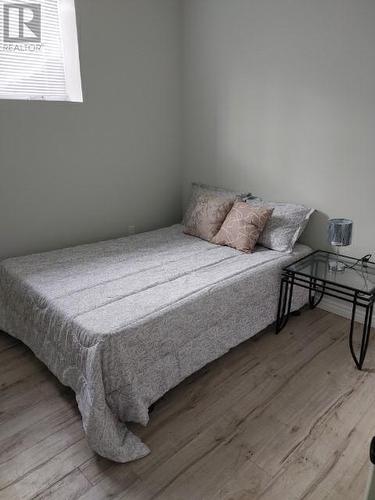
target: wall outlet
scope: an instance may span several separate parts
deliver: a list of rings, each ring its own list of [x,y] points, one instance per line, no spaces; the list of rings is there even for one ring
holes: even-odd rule
[[[132,225],[129,225],[128,228],[128,234],[131,235],[136,233],[136,226]]]

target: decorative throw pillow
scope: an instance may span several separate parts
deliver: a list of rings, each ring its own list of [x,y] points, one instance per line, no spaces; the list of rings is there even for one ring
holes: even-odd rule
[[[213,192],[205,191],[196,196],[194,205],[185,219],[185,227],[184,232],[193,236],[196,236],[205,240],[211,241],[219,230],[228,213],[232,207],[235,199],[235,196],[224,197]]]
[[[227,190],[223,188],[216,187],[207,185],[206,184],[192,183],[192,190],[190,200],[183,219],[183,224],[187,226],[187,222],[190,218],[193,210],[194,212],[197,201],[197,197],[202,194],[213,193],[218,196],[222,196],[226,199],[230,199],[234,200],[239,199],[244,200],[251,197],[251,193],[244,193]]]
[[[213,238],[212,242],[221,245],[225,245],[247,253],[252,252],[264,227],[272,214],[273,209],[258,207],[260,208],[252,207],[245,202],[235,202],[227,216],[217,235]]]
[[[287,203],[265,202],[259,198],[247,199],[248,204],[253,207],[273,208],[273,212],[260,237],[258,243],[263,246],[277,251],[291,253],[295,245],[308,223],[310,217],[315,210],[301,205]]]

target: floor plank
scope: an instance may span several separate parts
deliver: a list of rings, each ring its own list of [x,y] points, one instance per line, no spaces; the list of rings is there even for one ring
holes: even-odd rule
[[[0,352],[4,351],[12,347],[18,343],[20,342],[16,339],[5,333],[0,330]]]
[[[35,498],[39,500],[76,500],[82,497],[92,486],[91,484],[80,471],[79,469],[76,469],[68,474],[38,495]]]
[[[94,454],[87,446],[73,393],[60,385],[25,346],[0,332],[0,498],[6,500],[30,499],[99,500],[110,498],[148,500],[152,498],[178,500],[222,499],[255,500],[360,500],[365,489],[368,471],[368,446],[375,429],[375,345],[371,344],[364,371],[355,370],[347,344],[348,320],[317,309],[293,318],[278,337],[269,329],[212,363],[168,393],[157,403],[147,427],[131,426],[153,451],[144,459],[128,464],[115,464]]]
[[[12,419],[4,423],[0,427],[0,466],[23,451],[30,448],[52,435],[56,435],[66,427],[67,423],[74,421],[80,422],[80,415],[75,405],[69,408],[65,399],[55,397],[50,399],[44,400],[21,413]]]

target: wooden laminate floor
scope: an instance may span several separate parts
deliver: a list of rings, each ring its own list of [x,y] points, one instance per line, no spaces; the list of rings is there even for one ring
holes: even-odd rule
[[[368,446],[375,429],[375,345],[371,343],[364,371],[360,372],[354,368],[348,349],[348,320],[317,309],[292,318],[283,332],[277,337],[269,330],[238,347],[185,381],[157,403],[148,428],[132,426],[153,451],[148,457],[130,464],[116,464],[97,456],[87,447],[73,393],[56,380],[28,349],[5,334],[0,334],[0,499],[29,499],[151,499],[196,500],[200,499],[325,500],[362,500],[369,469]]]

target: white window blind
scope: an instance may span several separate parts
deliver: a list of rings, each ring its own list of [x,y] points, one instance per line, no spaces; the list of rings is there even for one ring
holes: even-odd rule
[[[82,96],[78,44],[74,0],[26,0],[11,1],[0,0],[0,98],[7,99],[23,99],[69,101],[82,102]]]

